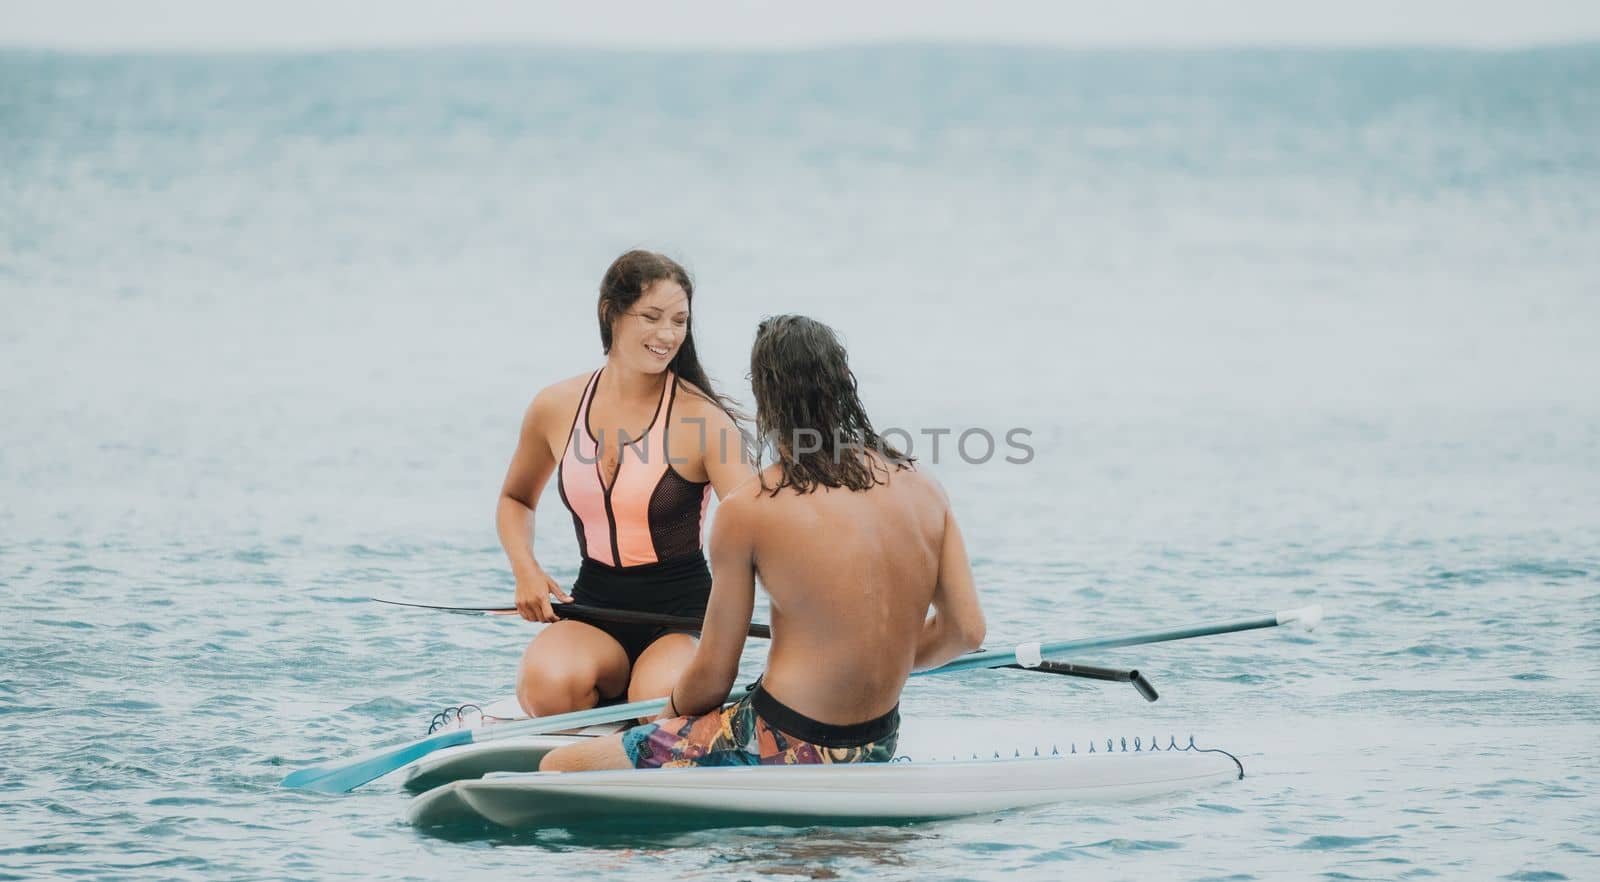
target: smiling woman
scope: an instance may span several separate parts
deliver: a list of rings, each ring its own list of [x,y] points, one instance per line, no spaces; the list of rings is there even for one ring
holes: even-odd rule
[[[523,710],[537,717],[589,708],[606,699],[641,700],[665,696],[695,651],[696,632],[645,626],[557,621],[550,597],[596,606],[702,618],[712,582],[701,546],[702,525],[712,489],[721,497],[754,473],[743,455],[731,400],[717,393],[698,360],[692,333],[693,282],[682,266],[661,254],[635,250],[618,257],[602,279],[597,315],[606,363],[599,369],[554,384],[540,391],[527,411],[497,509],[498,531],[516,579],[516,606],[526,620],[553,623],[532,640],[523,656],[516,688]],[[562,501],[572,514],[583,561],[570,596],[539,564],[533,552],[532,513],[553,473]]]

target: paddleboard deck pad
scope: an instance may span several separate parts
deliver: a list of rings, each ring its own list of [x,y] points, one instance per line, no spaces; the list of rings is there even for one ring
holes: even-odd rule
[[[493,771],[476,778],[455,780],[429,790],[410,802],[406,818],[421,828],[477,823],[515,829],[579,828],[596,823],[706,828],[749,825],[880,824],[978,815],[1060,803],[1093,804],[1137,800],[1185,792],[1242,778],[1242,764],[1228,752],[1178,745],[1173,738],[1166,749],[1122,744],[1124,749],[1009,758],[902,761],[878,764],[728,767],[552,773]]]

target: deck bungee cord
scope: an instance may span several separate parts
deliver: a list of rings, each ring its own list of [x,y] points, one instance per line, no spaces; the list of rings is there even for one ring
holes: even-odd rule
[[[1146,748],[1143,739],[1137,736],[1133,740],[1133,749],[1129,751],[1129,743],[1126,737],[1105,739],[1105,753],[1159,753],[1182,752],[1215,753],[1229,757],[1238,765],[1239,779],[1245,777],[1242,762],[1231,752],[1217,748],[1201,748],[1197,746],[1195,736],[1191,733],[1186,744],[1180,746],[1175,735],[1169,736],[1169,745],[1165,748],[1159,747],[1159,738],[1152,735]],[[1034,747],[1031,756],[1037,758],[1079,755],[1076,742],[1069,742],[1069,749],[1064,755],[1054,743],[1048,755],[1042,753],[1039,747]],[[1086,744],[1084,755],[1095,754],[1097,740],[1091,739]],[[907,762],[916,761],[909,754],[894,757],[893,762]],[[1011,759],[1025,758],[1020,748],[1015,748]],[[1004,759],[1001,751],[995,751],[991,759]],[[952,754],[949,761],[960,762],[965,760]],[[967,761],[983,759],[973,752]],[[940,757],[929,757],[928,762],[941,762]]]

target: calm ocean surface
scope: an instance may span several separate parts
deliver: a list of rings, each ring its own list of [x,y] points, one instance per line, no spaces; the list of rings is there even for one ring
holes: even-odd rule
[[[1498,54],[1440,51],[1182,53],[891,49],[782,54],[643,54],[529,49],[297,55],[141,56],[0,52],[0,878],[134,879],[539,877],[596,879],[1594,879],[1600,871],[1600,148],[1600,47]],[[379,609],[368,597],[493,604],[511,596],[491,513],[523,407],[540,385],[599,365],[593,290],[610,259],[636,244],[668,251],[697,273],[697,338],[714,376],[748,403],[743,360],[761,315],[803,311],[843,331],[879,426],[903,427],[956,501],[990,617],[991,643],[1136,630],[1325,603],[1330,618],[1309,637],[1276,630],[1119,651],[1080,660],[1140,667],[1164,697],[1002,671],[917,681],[904,699],[911,715],[991,719],[996,750],[1016,747],[1017,720],[1062,740],[1172,733],[1239,753],[1249,776],[1235,785],[1157,802],[888,828],[738,831],[594,841],[547,833],[444,839],[410,829],[393,778],[339,799],[279,789],[287,770],[419,735],[440,706],[503,695],[531,625]],[[963,430],[1030,431],[1031,463],[964,462],[952,443]],[[559,578],[577,571],[571,522],[552,494],[539,513],[539,555]],[[923,430],[951,428],[936,456]]]

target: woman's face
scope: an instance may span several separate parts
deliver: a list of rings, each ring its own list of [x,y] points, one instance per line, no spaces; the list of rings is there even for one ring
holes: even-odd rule
[[[690,315],[688,295],[680,284],[672,280],[659,280],[646,287],[641,297],[612,323],[613,345],[611,355],[621,359],[624,365],[645,373],[659,373],[666,370],[686,337]]]

